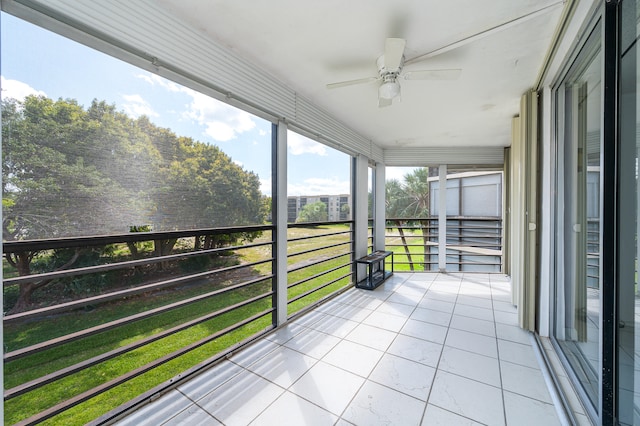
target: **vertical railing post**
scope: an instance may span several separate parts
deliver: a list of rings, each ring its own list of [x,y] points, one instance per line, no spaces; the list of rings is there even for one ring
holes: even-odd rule
[[[386,214],[385,210],[386,200],[385,201],[386,193],[385,188],[386,184],[385,167],[383,163],[377,163],[375,168],[374,191],[374,219],[373,226],[374,246],[374,250],[385,250]]]
[[[352,181],[354,184],[354,244],[354,259],[366,256],[368,244],[368,158],[362,155],[357,155],[354,161],[354,170],[352,176]],[[356,265],[356,282],[362,279],[366,276],[366,267],[363,265]]]
[[[443,165],[439,165],[439,178],[438,221],[438,264],[440,272],[446,272],[446,253],[447,215],[446,193],[447,179],[447,164]]]
[[[287,265],[287,224],[288,220],[287,183],[287,124],[281,120],[277,125],[273,124],[273,145],[272,190],[272,219],[275,226],[273,239],[274,243],[273,249],[274,259],[274,289],[275,293],[274,302],[276,310],[274,312],[274,325],[281,325],[287,321],[288,282]]]

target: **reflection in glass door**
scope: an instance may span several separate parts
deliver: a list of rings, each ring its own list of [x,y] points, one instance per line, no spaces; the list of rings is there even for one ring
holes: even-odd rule
[[[601,159],[602,75],[601,34],[600,25],[597,25],[572,65],[557,92],[559,117],[559,139],[563,141],[558,147],[558,210],[556,221],[558,232],[556,249],[558,254],[555,323],[554,335],[579,384],[594,408],[598,407],[599,389],[600,338],[600,276],[601,230],[600,163]]]
[[[638,136],[640,117],[640,98],[638,89],[640,82],[637,43],[640,32],[638,25],[640,2],[636,0],[626,0],[621,4],[620,73],[619,120],[620,138],[618,162],[619,192],[619,203],[618,216],[619,220],[618,245],[619,258],[618,273],[618,349],[617,353],[618,373],[618,416],[620,424],[629,425],[640,425],[640,336],[638,322],[640,318],[640,297],[638,291],[638,275],[637,262],[640,245],[637,238],[638,232],[639,193],[638,172],[640,141]]]

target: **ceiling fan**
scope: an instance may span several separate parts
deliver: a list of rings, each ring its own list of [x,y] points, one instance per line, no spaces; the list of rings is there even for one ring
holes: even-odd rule
[[[547,12],[564,3],[564,0],[560,0],[551,4],[516,18],[434,50],[405,61],[404,52],[406,40],[399,38],[386,38],[384,54],[377,59],[378,76],[327,84],[327,88],[331,89],[379,81],[378,96],[378,107],[384,107],[392,105],[393,100],[400,95],[400,86],[399,79],[412,80],[448,80],[457,79],[461,73],[460,69],[425,70],[403,72],[404,65],[424,60],[457,48],[513,26]]]
[[[392,105],[393,99],[397,98],[400,94],[400,84],[398,80],[402,79],[409,80],[435,80],[457,79],[462,71],[458,69],[430,70],[409,71],[403,73],[404,59],[404,52],[406,41],[400,38],[386,38],[384,54],[377,58],[378,76],[327,84],[327,88],[331,89],[354,85],[380,81],[380,85],[378,89],[378,107],[384,107]]]

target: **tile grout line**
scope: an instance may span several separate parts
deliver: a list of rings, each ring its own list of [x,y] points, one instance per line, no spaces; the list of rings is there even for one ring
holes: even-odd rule
[[[498,367],[500,382],[501,393],[503,408],[503,416],[504,424],[507,425],[508,419],[506,410],[505,393],[503,378],[499,344],[498,343],[498,336],[497,327],[495,319],[494,297],[493,290],[493,283],[489,275],[490,290],[491,294],[492,306],[492,312],[494,320],[494,330],[496,334],[496,348],[498,356]]]
[[[431,396],[437,375],[440,370],[440,364],[446,343],[453,318],[457,301],[460,291],[462,279],[459,283],[452,312],[448,322],[447,329],[441,349],[440,354],[437,361],[433,378],[428,394],[424,410],[421,419],[421,424],[424,423],[425,418]],[[440,274],[439,272],[433,280],[431,286],[436,280]],[[428,292],[424,294],[426,295]]]
[[[385,350],[380,358],[376,363],[367,376],[365,377],[363,382],[346,405],[342,412],[339,416],[339,420],[343,420],[351,424],[351,422],[345,419],[344,416],[346,412],[353,402],[358,394],[369,380],[369,378],[373,372],[379,364],[381,360],[388,351]],[[398,332],[394,332],[396,336],[389,345],[389,348],[400,334],[398,330]],[[400,284],[401,287],[413,274],[403,280]],[[383,303],[392,295],[388,295],[382,302]],[[359,323],[363,325],[363,321],[371,315],[371,314],[365,318]],[[378,306],[373,312],[375,312],[380,307]],[[405,321],[405,325],[408,319],[408,317]],[[392,293],[396,293],[395,289]],[[377,382],[373,381],[372,382],[377,384]],[[348,336],[348,335],[344,337],[346,338]],[[367,345],[362,345],[365,346]]]

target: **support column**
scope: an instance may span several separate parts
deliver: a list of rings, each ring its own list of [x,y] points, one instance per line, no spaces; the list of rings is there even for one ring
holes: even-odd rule
[[[374,179],[374,221],[373,225],[374,245],[374,250],[385,250],[385,231],[386,211],[385,207],[386,203],[385,199],[386,195],[385,186],[386,188],[385,165],[381,163],[376,163]]]
[[[439,187],[438,210],[438,263],[440,272],[446,272],[446,231],[447,203],[446,199],[447,183],[447,164],[439,165]]]
[[[276,325],[281,325],[287,321],[287,223],[288,219],[287,186],[287,125],[283,120],[274,126],[273,134],[275,138],[273,158],[274,164],[272,175],[272,218],[275,229],[273,237],[274,241],[274,272],[276,276],[274,288],[276,292],[275,300],[276,306]]]
[[[368,158],[362,155],[358,155],[355,159],[354,164],[353,178],[354,186],[353,190],[354,194],[354,244],[354,260],[367,255],[368,223]],[[356,283],[366,277],[366,265],[358,265],[356,272]]]

